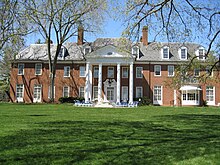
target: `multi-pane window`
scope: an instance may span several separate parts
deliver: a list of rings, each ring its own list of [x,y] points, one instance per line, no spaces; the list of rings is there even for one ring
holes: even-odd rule
[[[23,88],[24,88],[23,84],[17,84],[16,87],[16,98],[19,99],[23,99]]]
[[[138,46],[134,46],[132,49],[132,54],[134,55],[138,55],[139,54],[139,50]]]
[[[154,101],[161,101],[162,99],[162,87],[160,86],[154,86],[154,94],[153,92],[154,97]]]
[[[85,66],[80,66],[80,77],[85,77]]]
[[[94,74],[93,72],[94,78],[98,78],[99,71],[99,67],[94,67]]]
[[[169,48],[168,47],[164,47],[163,50],[163,59],[168,59],[169,57]]]
[[[41,85],[36,85],[35,83],[34,88],[34,100],[35,100],[38,101],[36,100],[40,101],[41,99]]]
[[[204,59],[205,58],[204,53],[204,49],[200,48],[199,51],[199,59]]]
[[[199,76],[200,74],[200,70],[198,69],[194,69],[194,76]]]
[[[161,76],[161,66],[159,65],[155,65],[154,68],[154,75],[157,76]]]
[[[127,101],[128,99],[128,86],[122,86],[122,99],[123,101]]]
[[[91,47],[85,47],[84,49],[84,53],[85,55],[91,52]]]
[[[36,65],[35,63],[35,75],[41,75],[42,73],[42,64],[37,63]]]
[[[128,78],[128,67],[122,67],[122,78]]]
[[[206,101],[214,101],[214,87],[212,86],[207,86],[206,89]]]
[[[93,89],[93,98],[96,99],[98,98],[98,86],[94,86]]]
[[[174,66],[172,65],[168,65],[168,75],[169,77],[174,76]]]
[[[79,90],[79,97],[80,97],[84,98],[84,94],[85,90],[84,92],[84,87],[80,87]]]
[[[114,78],[114,67],[108,67],[108,78]]]
[[[141,98],[143,96],[142,91],[142,87],[136,87],[136,98]]]
[[[50,100],[51,96],[50,87],[49,85],[48,92],[48,97]],[[54,85],[54,99],[55,97],[55,89],[56,89]]]
[[[70,66],[64,66],[64,77],[70,77]]]
[[[181,48],[181,59],[187,59],[187,49],[185,48]]]
[[[58,53],[58,58],[63,58],[64,56],[64,50],[63,46],[60,50],[59,55]]]
[[[143,73],[143,67],[136,67],[136,78],[143,78],[143,76],[142,71]]]
[[[64,86],[63,89],[63,97],[69,97],[69,87],[68,86]]]
[[[18,64],[18,75],[24,75],[24,64]]]

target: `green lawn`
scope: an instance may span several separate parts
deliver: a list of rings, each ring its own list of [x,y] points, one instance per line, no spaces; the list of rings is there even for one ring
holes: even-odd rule
[[[141,165],[162,164],[195,165],[220,164],[220,108],[215,107],[211,108],[179,107],[148,107],[107,109],[101,108],[91,108],[75,107],[71,105],[33,105],[11,104],[0,103],[0,164],[80,164],[84,165],[89,164],[127,164],[125,165],[136,164]]]

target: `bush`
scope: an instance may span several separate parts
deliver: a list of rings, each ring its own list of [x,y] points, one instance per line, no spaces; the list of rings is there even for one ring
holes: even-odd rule
[[[152,102],[150,101],[152,100],[146,97],[141,97],[143,98],[134,98],[134,101],[138,101],[139,103],[139,105],[151,105]]]
[[[82,101],[85,99],[81,97],[60,97],[59,100],[60,103],[75,103],[76,100]]]

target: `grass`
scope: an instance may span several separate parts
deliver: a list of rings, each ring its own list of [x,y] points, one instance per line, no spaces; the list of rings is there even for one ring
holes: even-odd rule
[[[220,109],[215,107],[206,108],[184,107],[172,108],[174,107],[153,107],[121,108],[113,109],[76,107],[67,104],[63,105],[48,105],[40,104],[32,105],[12,104],[0,103],[0,164],[80,164],[84,165],[89,164],[152,164],[166,164],[189,165],[193,164],[206,165],[220,164]]]

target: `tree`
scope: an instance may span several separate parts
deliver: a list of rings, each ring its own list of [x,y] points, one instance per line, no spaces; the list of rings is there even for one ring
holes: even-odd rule
[[[1,60],[0,61],[0,90],[3,94],[6,93],[9,98],[11,100],[9,92],[10,88],[10,79],[11,61],[12,61],[16,58],[15,57],[20,50],[24,45],[24,41],[22,37],[18,35],[14,36],[13,36],[10,40],[2,49],[2,55],[3,55]]]
[[[20,9],[18,4],[18,0],[2,0],[0,3],[0,45],[1,57],[3,56],[2,51],[3,47],[9,43],[14,42],[17,37],[24,36],[28,33],[28,29],[26,25],[27,20],[26,22],[20,15]]]
[[[66,41],[72,37],[77,35],[77,30],[79,26],[83,27],[85,30],[89,31],[94,30],[90,27],[97,27],[101,24],[100,20],[102,20],[101,14],[105,6],[105,1],[99,0],[25,0],[22,4],[26,13],[26,17],[31,21],[31,25],[38,30],[38,31],[44,38],[46,42],[47,48],[47,52],[49,61],[50,79],[50,99],[53,103],[54,93],[54,81],[56,70],[57,59],[63,45]],[[53,34],[55,36],[56,42],[56,49],[55,54],[52,54],[51,49],[51,43]]]
[[[127,17],[126,18],[127,28],[125,31],[125,35],[131,36],[137,38],[141,26],[146,25],[150,28],[152,33],[155,34],[154,41],[159,37],[167,40],[168,41],[179,41],[183,42],[187,41],[198,41],[202,44],[208,45],[206,55],[208,55],[211,50],[215,50],[218,54],[219,49],[220,31],[220,21],[219,23],[220,15],[220,1],[213,1],[209,0],[205,1],[196,0],[192,1],[186,0],[183,1],[179,0],[135,0],[127,0],[127,6],[125,12]]]
[[[28,32],[29,31],[26,25],[26,23],[25,19],[21,17],[20,8],[18,4],[18,0],[2,0],[0,3],[0,56],[0,90],[3,94],[6,93],[9,97],[9,91],[10,69],[10,64],[11,60],[13,60],[16,54],[20,49],[24,45],[23,38]]]
[[[191,1],[189,0],[127,0],[127,5],[125,10],[127,27],[123,34],[135,40],[139,40],[139,35],[140,31],[143,26],[148,26],[151,34],[154,34],[153,42],[158,39],[169,42],[197,42],[202,45],[206,46],[205,59],[206,57],[205,63],[197,60],[198,55],[196,54],[192,57],[185,63],[179,63],[175,68],[175,76],[171,79],[165,80],[166,85],[178,89],[185,84],[191,81],[205,82],[207,81],[217,81],[219,78],[219,63],[220,33],[220,1],[214,1],[208,0],[204,1],[196,0]],[[203,70],[203,74],[197,77],[193,76],[193,72],[196,68],[200,68],[200,70]],[[210,76],[213,70],[218,71],[216,75],[215,80]]]

